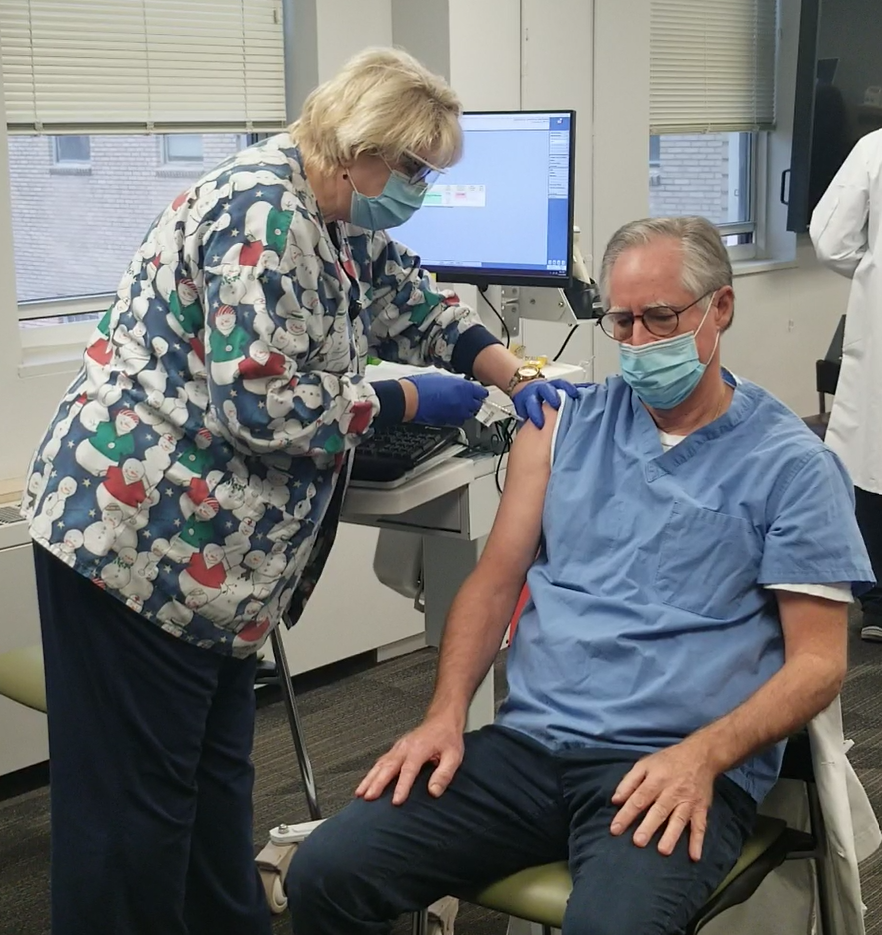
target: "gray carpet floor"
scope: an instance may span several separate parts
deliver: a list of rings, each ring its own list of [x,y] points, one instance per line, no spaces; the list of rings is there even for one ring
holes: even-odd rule
[[[329,814],[345,805],[363,774],[400,733],[417,724],[431,693],[436,656],[427,650],[320,683],[308,678],[297,690],[323,809]],[[0,801],[0,935],[46,935],[49,931],[48,900],[48,795],[43,787]],[[282,704],[273,702],[259,708],[256,739],[255,844],[263,845],[268,829],[281,820],[305,820],[308,816]],[[882,714],[878,700],[882,681],[882,645],[863,644],[857,637],[854,620],[850,649],[850,670],[843,696],[847,735],[856,741],[851,758],[878,812],[882,816]],[[868,906],[868,935],[882,935],[882,856],[877,854],[863,864],[864,898]],[[503,935],[506,929],[503,917],[471,906],[463,907],[457,925],[457,935]],[[497,692],[504,692],[504,659],[497,662]],[[274,932],[291,933],[286,916],[277,917]],[[397,935],[410,932],[404,919],[395,930]]]

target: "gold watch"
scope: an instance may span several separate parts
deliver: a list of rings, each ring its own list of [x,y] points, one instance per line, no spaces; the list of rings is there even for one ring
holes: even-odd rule
[[[531,363],[520,366],[515,372],[506,388],[507,393],[510,397],[516,387],[522,383],[538,379],[544,379],[544,374],[539,366]]]

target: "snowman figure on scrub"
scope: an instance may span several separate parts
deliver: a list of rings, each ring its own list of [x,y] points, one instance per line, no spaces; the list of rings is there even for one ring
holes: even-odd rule
[[[214,314],[214,324],[209,335],[210,369],[211,379],[216,385],[225,386],[234,383],[239,375],[239,365],[245,358],[252,338],[247,331],[238,324],[236,311],[231,305],[221,305]]]
[[[118,465],[124,459],[132,456],[135,449],[134,439],[132,433],[141,420],[132,409],[123,409],[118,413],[113,421],[104,422],[98,425],[93,435],[80,442],[75,451],[75,459],[80,466],[94,476],[103,476],[111,466]]]

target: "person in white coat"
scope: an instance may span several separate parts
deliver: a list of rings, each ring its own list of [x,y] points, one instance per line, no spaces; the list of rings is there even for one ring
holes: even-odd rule
[[[811,220],[810,234],[820,261],[852,281],[844,334],[842,364],[826,436],[827,444],[842,458],[855,484],[857,519],[871,559],[877,585],[861,597],[863,616],[862,638],[882,642],[882,507],[882,129],[860,138],[817,205]]]

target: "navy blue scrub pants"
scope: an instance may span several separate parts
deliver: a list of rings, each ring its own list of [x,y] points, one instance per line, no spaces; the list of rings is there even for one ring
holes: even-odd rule
[[[446,895],[461,896],[529,866],[568,859],[575,883],[563,925],[564,935],[673,935],[681,932],[735,863],[755,822],[756,806],[752,798],[727,777],[717,779],[701,860],[695,863],[688,857],[686,833],[669,857],[658,853],[659,832],[646,848],[637,848],[630,833],[614,838],[608,830],[617,809],[610,802],[615,788],[640,755],[618,750],[580,748],[557,754],[515,732],[494,726],[466,735],[464,760],[447,791],[438,799],[427,792],[428,768],[420,776],[409,799],[400,807],[391,805],[391,788],[376,802],[357,800],[319,827],[296,852],[285,883],[295,935],[385,935],[398,914],[421,908]]]
[[[51,906],[53,935],[268,935],[271,930],[269,913],[253,860],[251,752],[255,709],[254,685],[255,659],[238,660],[186,644],[120,603],[40,547],[34,549],[45,661],[49,727],[51,818]]]
[[[855,487],[856,509],[856,516],[871,562],[877,585],[860,597],[864,619],[862,624],[882,627],[882,495]]]

